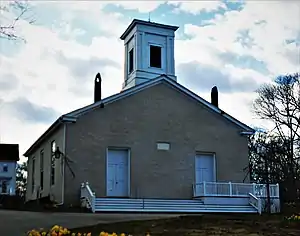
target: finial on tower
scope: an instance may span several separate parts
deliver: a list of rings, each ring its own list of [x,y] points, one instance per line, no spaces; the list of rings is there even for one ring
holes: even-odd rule
[[[151,12],[149,12],[148,21],[149,22],[151,22]]]

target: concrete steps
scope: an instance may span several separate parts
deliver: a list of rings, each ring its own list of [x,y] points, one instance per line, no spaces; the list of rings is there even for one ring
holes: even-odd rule
[[[224,213],[228,212],[235,213],[257,213],[256,209],[249,205],[205,205],[202,200],[174,200],[152,199],[131,199],[105,198],[96,198],[95,205],[95,212],[140,212],[173,213],[202,213],[215,212]]]

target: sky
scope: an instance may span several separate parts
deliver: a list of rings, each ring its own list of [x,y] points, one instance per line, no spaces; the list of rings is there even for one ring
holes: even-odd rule
[[[96,73],[100,71],[102,78],[102,93],[104,98],[121,91],[123,81],[124,45],[120,37],[133,19],[148,20],[149,14],[152,22],[180,26],[175,35],[175,69],[178,82],[210,102],[210,90],[215,84],[219,91],[219,105],[221,109],[250,126],[268,128],[269,124],[259,119],[254,113],[252,104],[257,95],[255,91],[264,83],[271,83],[276,76],[300,71],[300,1],[283,1],[168,1],[65,1],[30,1],[30,12],[16,24],[16,31],[27,41],[11,41],[0,38],[0,143],[19,143],[21,161],[27,160],[21,156],[59,116],[86,105],[93,103],[93,84]],[[2,13],[0,19],[11,20],[16,11]],[[29,19],[37,19],[33,24],[29,24]]]

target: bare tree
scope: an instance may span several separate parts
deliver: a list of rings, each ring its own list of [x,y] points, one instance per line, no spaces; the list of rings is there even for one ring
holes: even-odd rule
[[[266,84],[257,90],[258,97],[254,102],[255,113],[262,119],[270,120],[274,125],[274,134],[286,148],[285,159],[283,160],[287,163],[280,163],[288,168],[285,173],[286,181],[290,183],[291,188],[295,190],[294,196],[296,197],[296,180],[299,173],[299,158],[300,122],[300,75],[297,73],[289,75],[281,76],[275,79],[275,84]]]
[[[25,1],[16,0],[14,1],[1,1],[0,4],[0,39],[17,40],[21,40],[25,41],[25,39],[21,36],[20,35],[17,28],[18,27],[18,23],[22,20],[26,20],[29,24],[31,24],[35,22],[35,20],[32,14],[30,14],[31,10],[30,6],[27,0]]]

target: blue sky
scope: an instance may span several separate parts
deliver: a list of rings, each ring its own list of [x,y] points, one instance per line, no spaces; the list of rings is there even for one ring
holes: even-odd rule
[[[230,114],[252,126],[268,126],[268,124],[257,119],[253,113],[251,104],[256,95],[255,91],[261,84],[272,81],[277,75],[299,71],[300,19],[300,6],[298,1],[209,1],[149,1],[145,2],[133,1],[76,1],[62,2],[32,1],[30,15],[36,17],[36,22],[30,26],[25,18],[18,23],[17,32],[26,39],[26,43],[9,41],[0,39],[0,136],[2,142],[19,143],[22,154],[32,144],[59,115],[93,102],[93,80],[96,73],[101,72],[103,79],[103,93],[104,97],[120,92],[123,81],[123,66],[124,54],[123,42],[118,38],[134,18],[148,20],[149,14],[153,22],[180,26],[176,33],[175,50],[176,74],[179,82],[209,101],[211,87],[217,84],[220,94],[220,107]],[[13,12],[7,12],[1,16],[7,20],[13,19]]]

